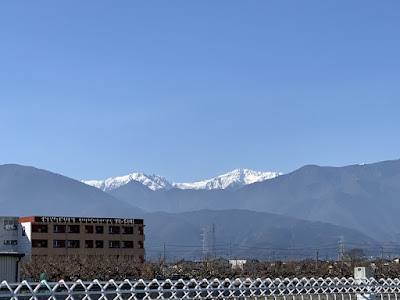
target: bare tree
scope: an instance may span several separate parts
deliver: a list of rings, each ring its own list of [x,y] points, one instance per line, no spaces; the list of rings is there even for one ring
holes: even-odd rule
[[[359,262],[365,259],[366,256],[364,250],[360,248],[354,248],[345,253],[345,256],[352,262]]]

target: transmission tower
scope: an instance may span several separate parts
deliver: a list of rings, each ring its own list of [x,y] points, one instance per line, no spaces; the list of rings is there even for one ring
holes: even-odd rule
[[[204,226],[201,230],[202,242],[202,250],[203,260],[207,260],[208,259],[209,249],[209,228],[205,227]]]
[[[344,238],[342,235],[339,242],[339,256],[338,260],[344,261],[342,260],[344,260],[345,252],[345,245]]]
[[[208,226],[202,227],[201,231],[202,243],[202,250],[203,260],[207,260],[211,258],[216,258],[217,254],[216,243],[216,227],[214,223],[210,226]]]

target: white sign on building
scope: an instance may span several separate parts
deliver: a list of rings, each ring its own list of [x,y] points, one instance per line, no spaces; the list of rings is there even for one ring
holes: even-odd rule
[[[0,215],[0,252],[17,252],[18,250],[18,234],[19,218],[17,217],[1,217]]]

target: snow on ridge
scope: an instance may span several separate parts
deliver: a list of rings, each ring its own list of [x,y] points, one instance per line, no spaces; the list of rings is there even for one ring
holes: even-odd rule
[[[190,183],[175,183],[174,186],[180,189],[205,189],[209,190],[214,189],[236,189],[248,184],[250,184],[274,178],[282,174],[283,173],[269,172],[259,172],[246,169],[238,169],[214,178],[198,182]]]
[[[97,180],[81,181],[84,183],[98,188],[104,191],[110,191],[118,188],[132,181],[137,181],[141,183],[149,188],[153,190],[164,189],[170,189],[173,187],[171,182],[164,177],[157,175],[148,175],[141,173],[133,173],[124,176],[114,177],[104,180]]]
[[[138,181],[152,190],[166,189],[167,190],[174,188],[181,189],[207,190],[218,189],[237,189],[245,185],[246,185],[271,179],[283,174],[284,173],[270,172],[259,172],[246,169],[238,169],[214,178],[197,182],[189,183],[178,183],[169,181],[165,177],[157,175],[148,175],[141,173],[134,173],[127,175],[118,177],[114,177],[104,180],[95,180],[81,181],[84,183],[95,187],[107,192],[118,188],[132,181]]]

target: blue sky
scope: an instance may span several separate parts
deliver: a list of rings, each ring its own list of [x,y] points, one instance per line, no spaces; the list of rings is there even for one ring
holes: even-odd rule
[[[34,166],[79,179],[100,179],[137,172],[163,175],[175,181],[190,181],[208,178],[239,168],[247,168],[256,170],[289,172],[306,164],[338,166],[400,158],[400,1],[105,1],[99,0],[71,1],[1,1],[0,9],[0,163],[15,163]]]

